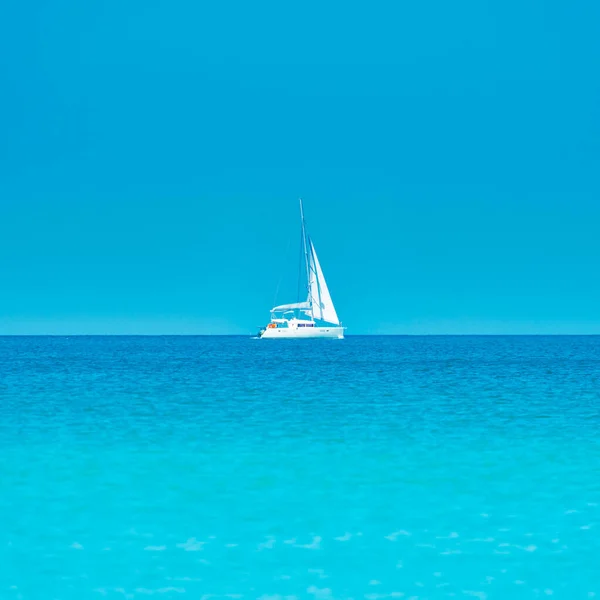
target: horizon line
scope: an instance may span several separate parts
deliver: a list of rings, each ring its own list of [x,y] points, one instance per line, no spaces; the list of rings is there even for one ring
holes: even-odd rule
[[[350,337],[600,337],[600,333],[389,333],[359,333],[346,335],[345,338]],[[234,334],[186,333],[184,334],[176,333],[82,333],[25,333],[21,334],[17,333],[6,334],[0,333],[0,338],[19,337],[240,337],[252,339],[255,335],[238,333]]]

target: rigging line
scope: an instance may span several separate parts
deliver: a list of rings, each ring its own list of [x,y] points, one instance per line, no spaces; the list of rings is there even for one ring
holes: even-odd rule
[[[302,228],[302,241],[305,255],[306,267],[307,287],[307,291],[310,296],[310,270],[309,259],[308,236],[306,230],[306,224],[304,216],[303,205],[302,199],[300,197],[299,201],[300,205],[300,209]]]
[[[297,290],[297,302],[300,302],[300,292],[302,272],[302,266],[304,255],[303,241],[304,235],[304,231],[302,225],[301,228],[300,252],[299,263],[298,275]]]
[[[284,265],[282,269],[280,269],[280,274],[279,279],[277,284],[273,303],[273,307],[277,306],[277,297],[279,292],[280,286],[282,280],[286,262],[289,252],[291,240],[288,236],[288,241],[284,259]]]

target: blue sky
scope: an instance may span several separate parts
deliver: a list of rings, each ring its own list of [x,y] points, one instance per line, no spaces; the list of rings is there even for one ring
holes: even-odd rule
[[[443,1],[350,3],[263,3],[133,0],[129,2],[7,1],[0,26],[0,333],[251,333],[267,320],[272,302],[296,301],[299,230],[297,198],[304,197],[308,223],[339,313],[351,333],[600,333],[600,164],[600,43],[597,33],[600,11],[598,2]]]

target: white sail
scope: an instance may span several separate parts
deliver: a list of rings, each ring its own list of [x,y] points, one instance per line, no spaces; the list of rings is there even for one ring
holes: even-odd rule
[[[334,324],[339,324],[339,320],[328,289],[312,240],[309,239],[310,248],[309,283],[309,301],[312,305],[313,314],[313,318],[325,321]]]
[[[317,273],[315,263],[312,258],[312,254],[314,251],[312,247],[312,242],[310,242],[310,247],[308,251],[308,297],[307,301],[310,305],[313,319],[324,320],[321,302],[321,298],[319,292],[319,286]]]

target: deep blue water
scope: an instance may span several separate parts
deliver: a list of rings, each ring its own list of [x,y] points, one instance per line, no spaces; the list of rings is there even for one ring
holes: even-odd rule
[[[162,598],[363,599],[396,598],[600,598],[600,337],[350,337],[342,341],[272,341],[235,337],[0,337],[0,599]]]

